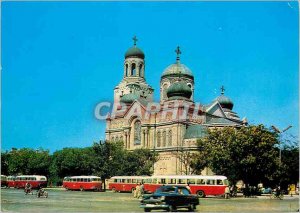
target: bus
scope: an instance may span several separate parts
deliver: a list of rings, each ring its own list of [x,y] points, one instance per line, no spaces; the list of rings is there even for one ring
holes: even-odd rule
[[[192,194],[196,194],[200,197],[204,197],[208,195],[213,195],[215,196],[224,194],[226,186],[228,186],[228,182],[227,177],[215,175],[213,176],[191,175],[164,175],[160,176],[152,176],[144,181],[144,189],[146,192],[153,193],[158,188],[163,185],[183,185],[189,187]]]
[[[63,187],[67,190],[78,190],[82,191],[87,190],[101,191],[102,187],[102,182],[100,177],[96,176],[72,176],[70,177],[65,177],[63,181]]]
[[[18,175],[20,176],[16,176],[14,182],[14,187],[18,189],[19,188],[25,188],[25,184],[28,182],[31,186],[32,188],[47,187],[47,180],[46,176],[36,175]]]
[[[109,190],[110,190],[114,192],[133,192],[135,189],[138,183],[144,183],[146,179],[152,178],[149,176],[113,176],[109,181]]]
[[[5,187],[3,186],[7,187],[7,176],[5,175],[1,175],[1,187]]]
[[[15,182],[16,176],[8,176],[7,179],[7,186],[8,188],[13,187],[15,187]]]

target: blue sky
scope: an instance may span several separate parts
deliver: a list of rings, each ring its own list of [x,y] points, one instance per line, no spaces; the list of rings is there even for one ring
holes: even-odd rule
[[[289,125],[294,125],[287,133],[298,136],[299,122],[298,92],[299,88],[298,64],[299,53],[298,2],[291,2],[2,2],[2,150],[25,147],[37,148],[41,147],[53,151],[66,147],[81,147],[90,146],[93,142],[104,138],[105,122],[97,120],[94,116],[95,105],[101,101],[112,100],[114,87],[122,80],[124,53],[132,44],[132,36],[137,34],[139,47],[146,53],[146,80],[155,90],[155,98],[159,99],[159,87],[160,75],[167,66],[175,61],[176,56],[174,50],[178,44],[182,49],[181,61],[193,71],[195,78],[195,100],[206,105],[219,95],[219,89],[223,84],[226,89],[225,94],[234,101],[234,109],[241,118],[245,117],[253,124],[274,125],[282,129]]]

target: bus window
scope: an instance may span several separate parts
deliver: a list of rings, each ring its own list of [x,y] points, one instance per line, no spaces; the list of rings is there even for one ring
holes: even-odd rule
[[[228,187],[229,183],[227,179],[226,179],[224,180],[223,181],[224,185],[227,185]]]
[[[86,178],[83,179],[84,182],[88,182],[88,179]]]
[[[218,179],[217,181],[216,179],[217,185],[223,185],[223,181]]]
[[[186,184],[187,183],[186,179],[177,179],[177,184]]]
[[[132,183],[137,183],[137,180],[136,179],[132,179]]]
[[[205,183],[204,179],[197,179],[196,183],[199,185],[205,185]]]
[[[157,183],[157,179],[155,177],[153,180],[152,178],[152,183],[156,184]]]
[[[145,178],[144,183],[152,183],[152,180],[150,179],[146,179]]]
[[[160,182],[162,184],[166,184],[166,179],[164,178],[162,178]]]
[[[215,184],[215,180],[211,179],[207,179],[206,184],[209,185],[214,185]]]
[[[195,179],[187,179],[187,183],[190,184],[195,184]]]
[[[167,183],[170,184],[176,184],[176,179],[170,178],[172,179],[166,179],[168,180]]]

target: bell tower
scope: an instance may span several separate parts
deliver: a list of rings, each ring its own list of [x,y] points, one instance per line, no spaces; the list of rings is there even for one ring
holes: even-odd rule
[[[141,49],[137,47],[137,42],[138,40],[136,36],[132,37],[133,42],[133,46],[127,50],[125,54],[124,65],[123,78],[119,85],[115,87],[114,92],[114,102],[117,103],[123,100],[127,103],[133,102],[135,99],[142,100],[143,103],[148,102],[152,102],[153,98],[153,90],[151,86],[146,83],[145,76],[145,54]],[[128,100],[129,98],[128,94],[130,94],[130,99],[134,100]]]
[[[136,36],[133,37],[134,45],[134,46],[128,50],[125,54],[124,69],[124,78],[144,78],[144,74],[145,66],[144,60],[145,56],[142,50],[137,47],[136,44],[138,40],[136,37]]]

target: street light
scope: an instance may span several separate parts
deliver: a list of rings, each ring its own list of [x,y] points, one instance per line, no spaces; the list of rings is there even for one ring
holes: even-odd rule
[[[275,126],[274,125],[270,126],[272,127],[274,131],[281,135],[281,134],[285,132],[293,126],[291,125],[290,125],[286,128],[282,130],[281,130]],[[279,153],[280,151],[279,156],[280,164],[281,162],[281,149],[280,145],[281,141],[279,141]]]

